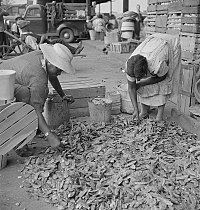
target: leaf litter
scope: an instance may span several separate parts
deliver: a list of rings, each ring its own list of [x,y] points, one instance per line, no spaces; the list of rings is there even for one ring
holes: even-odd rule
[[[30,195],[38,199],[42,199],[61,210],[124,210],[191,210],[200,209],[200,142],[196,136],[183,130],[173,122],[158,122],[148,119],[144,120],[138,125],[121,116],[115,116],[113,120],[110,124],[89,124],[86,122],[72,122],[71,128],[67,125],[62,125],[55,131],[62,139],[65,149],[62,154],[58,154],[50,148],[45,149],[42,153],[37,156],[32,156],[26,163],[22,173],[25,181],[24,187]]]

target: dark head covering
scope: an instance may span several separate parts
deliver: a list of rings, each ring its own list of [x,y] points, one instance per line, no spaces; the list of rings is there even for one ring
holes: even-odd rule
[[[127,74],[132,77],[134,77],[140,79],[144,77],[145,76],[146,76],[148,68],[148,64],[146,58],[143,56],[139,54],[132,56],[127,62]]]

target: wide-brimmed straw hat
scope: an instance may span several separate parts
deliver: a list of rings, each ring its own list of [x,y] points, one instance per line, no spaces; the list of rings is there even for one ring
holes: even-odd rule
[[[23,20],[19,20],[18,19],[17,24],[20,29],[22,29],[30,24],[30,21]]]
[[[53,65],[59,68],[67,73],[72,74],[76,73],[75,72],[75,70],[72,65],[71,62],[73,58],[73,56],[69,49],[65,46],[63,44],[57,43],[53,45],[45,43],[44,44],[40,44],[40,48],[43,53],[45,58]]]

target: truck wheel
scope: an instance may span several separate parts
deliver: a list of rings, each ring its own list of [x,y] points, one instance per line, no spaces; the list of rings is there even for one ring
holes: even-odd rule
[[[74,39],[74,34],[72,30],[68,28],[64,28],[60,33],[60,38],[65,39],[66,42],[72,42]]]

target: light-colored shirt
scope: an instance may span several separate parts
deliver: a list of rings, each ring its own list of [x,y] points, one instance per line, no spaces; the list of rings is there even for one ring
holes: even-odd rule
[[[41,51],[37,50],[23,55],[12,58],[8,60],[3,60],[1,64],[0,65],[0,69],[6,69],[15,70],[16,72],[16,77],[15,82],[16,84],[28,87],[30,91],[30,100],[29,104],[41,112],[43,111],[43,108],[46,100],[48,96],[49,89],[48,88],[48,78],[46,70],[45,70],[43,61],[44,59],[43,55]]]

